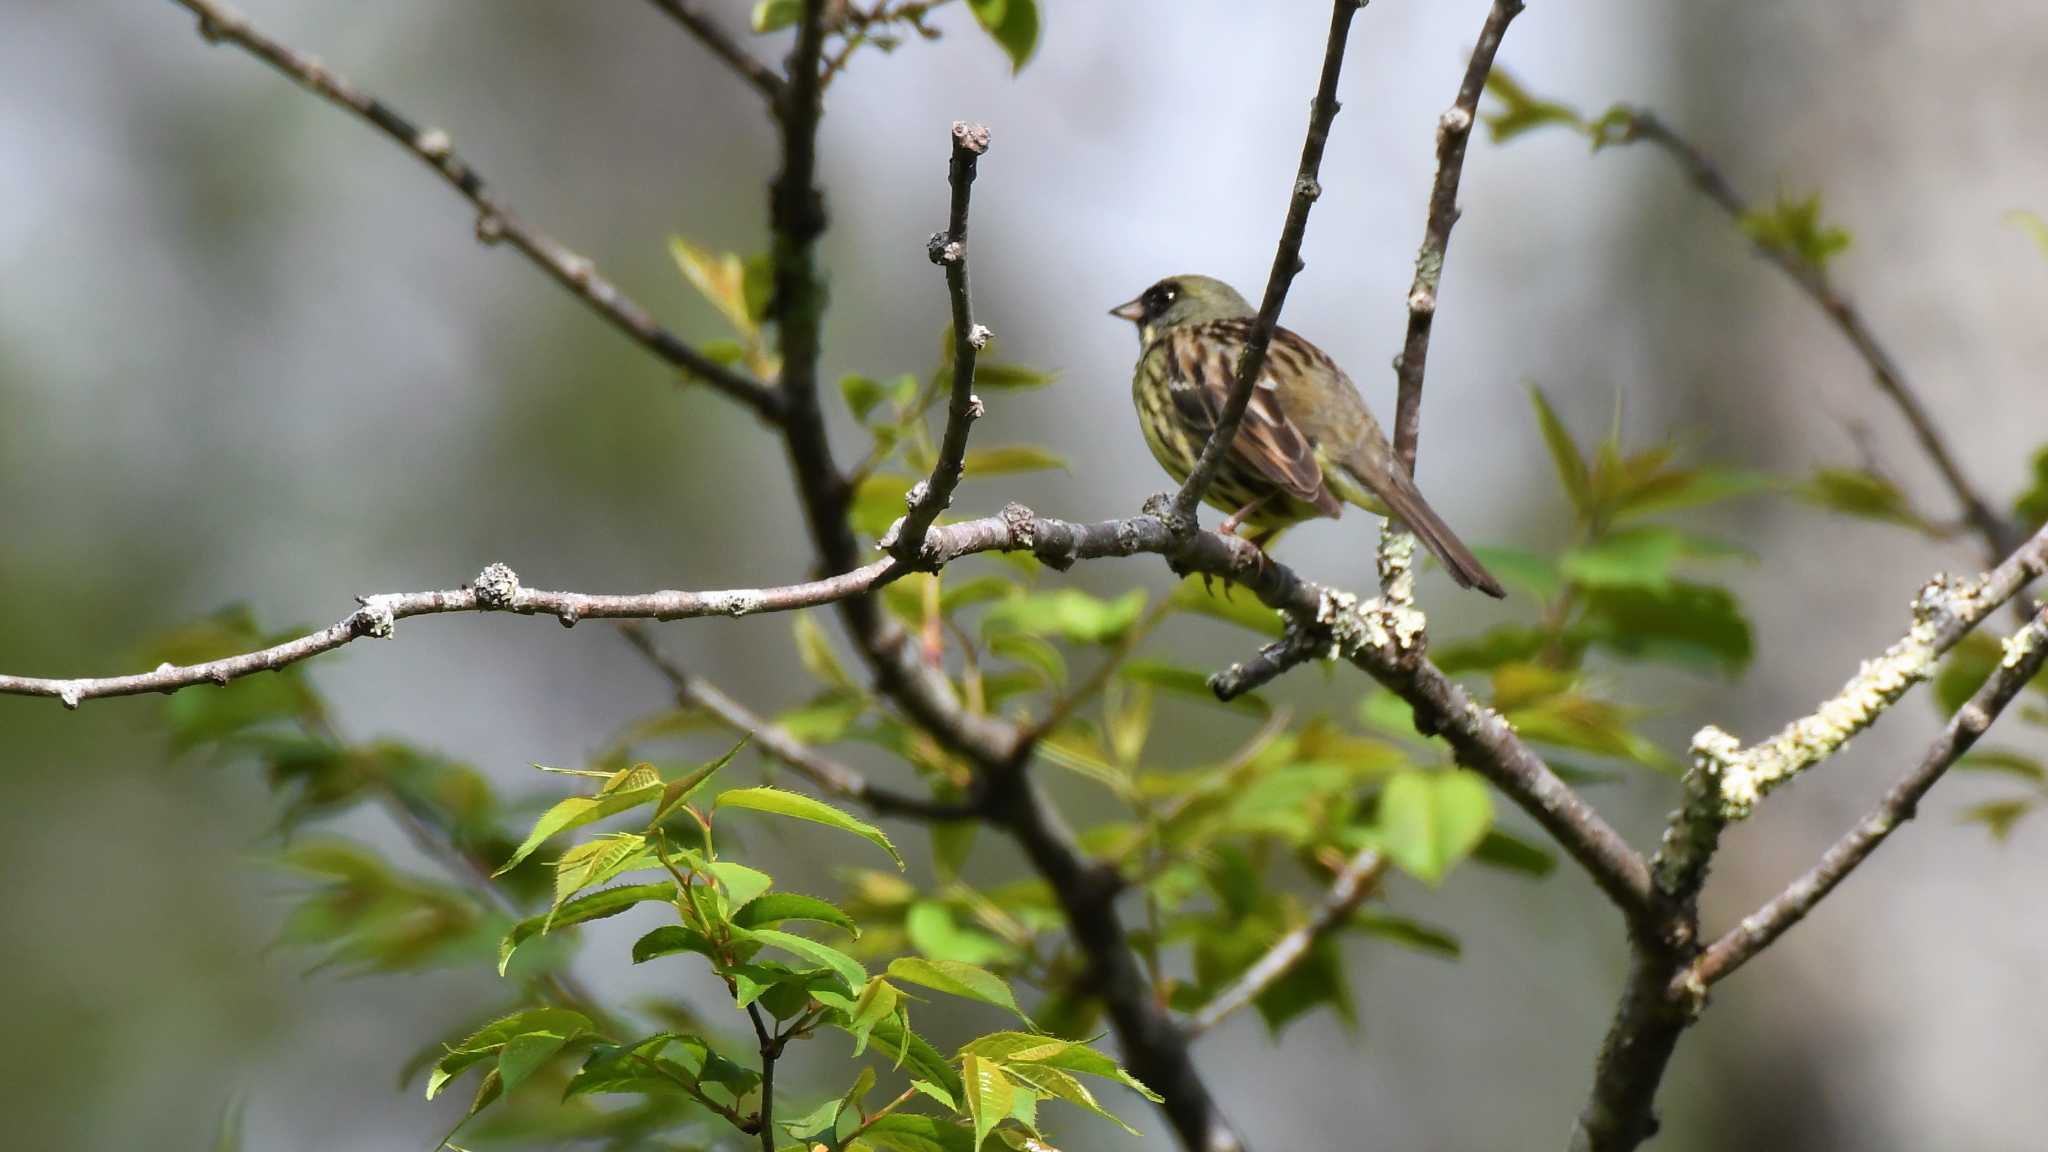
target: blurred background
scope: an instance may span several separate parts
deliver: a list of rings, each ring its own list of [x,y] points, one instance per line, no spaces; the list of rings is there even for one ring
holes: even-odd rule
[[[276,624],[331,622],[361,593],[454,586],[497,559],[536,586],[617,591],[780,582],[805,573],[809,556],[775,441],[729,404],[685,387],[511,254],[475,244],[469,208],[407,154],[234,49],[207,47],[183,11],[159,0],[0,1],[0,669],[53,676],[128,671],[151,634],[236,601]],[[929,370],[946,306],[922,240],[944,222],[946,124],[966,116],[995,130],[974,203],[976,307],[1008,357],[1060,370],[1059,385],[994,405],[978,437],[1048,443],[1074,461],[1069,474],[969,484],[966,508],[1017,498],[1075,519],[1124,514],[1165,483],[1140,443],[1127,395],[1132,333],[1102,312],[1168,272],[1209,271],[1257,293],[1285,205],[1328,13],[1323,3],[1047,0],[1040,55],[1019,77],[956,8],[942,43],[860,55],[832,92],[822,167],[833,211],[828,375]],[[460,1110],[393,1082],[419,1044],[496,999],[487,975],[334,979],[275,949],[274,804],[256,777],[170,758],[150,699],[86,705],[0,698],[0,984],[8,996],[0,1100],[16,1148],[205,1147],[230,1096],[245,1098],[252,1150],[427,1148]],[[1536,91],[1597,109],[1622,99],[1656,107],[1756,198],[1815,189],[1856,242],[1832,269],[1893,347],[1984,490],[2009,500],[2048,421],[2048,264],[2004,216],[2048,205],[2037,112],[2048,100],[2048,16],[1998,0],[1943,5],[1546,0],[1514,24],[1500,62]],[[1928,508],[1948,499],[1837,333],[1655,154],[1588,150],[1561,131],[1496,148],[1476,135],[1431,358],[1420,483],[1468,540],[1553,546],[1567,521],[1525,398],[1540,384],[1589,441],[1616,417],[1638,443],[1682,430],[1701,459],[1790,473],[1859,460],[1856,429]],[[2037,915],[2048,824],[2022,824],[2003,845],[1957,819],[1991,785],[1958,778],[1812,919],[1721,990],[1664,1087],[1665,1149],[2001,1149],[2035,1146],[2048,1119],[2048,923]],[[649,5],[528,0],[248,0],[251,19],[452,138],[504,199],[693,338],[721,332],[665,253],[668,235],[758,251],[774,145],[755,97]],[[1398,880],[1390,897],[1464,937],[1457,964],[1352,941],[1360,1027],[1318,1013],[1270,1044],[1249,1013],[1202,1043],[1200,1061],[1256,1148],[1555,1148],[1579,1105],[1626,961],[1617,919],[1572,868],[1540,883],[1468,868],[1435,894]],[[1289,322],[1345,362],[1384,415],[1430,176],[1435,118],[1452,96],[1486,3],[1376,4],[1360,17]],[[316,665],[346,733],[417,740],[526,788],[530,762],[575,763],[664,690],[608,629],[517,619],[419,619]],[[1755,737],[1807,708],[1901,631],[1910,594],[1933,571],[1975,569],[1976,553],[1772,500],[1746,501],[1712,525],[1761,557],[1733,577],[1755,621],[1758,661],[1745,680],[1658,679],[1649,730],[1672,750],[1706,720]],[[1938,717],[1919,699],[1733,833],[1709,892],[1708,923],[1723,927],[1806,865],[1922,748]],[[791,704],[787,621],[670,624],[662,642],[761,709]],[[1312,577],[1364,584],[1374,535],[1359,516],[1294,532],[1281,553]],[[1638,845],[1652,842],[1675,787],[1647,772],[1593,794]],[[579,974],[623,995],[663,976],[617,963],[614,936],[594,934]],[[1446,633],[1496,618],[1437,579],[1424,591]],[[1076,575],[1096,590],[1170,583],[1161,564],[1129,562]],[[1080,1124],[1076,1147],[1169,1147],[1159,1118],[1134,1109],[1142,1146]],[[1242,637],[1195,629],[1175,647],[1212,665],[1242,653]],[[1287,691],[1339,702],[1359,685],[1304,674]],[[395,831],[368,816],[344,829],[408,857]],[[979,868],[1007,871],[1007,847],[987,844]],[[750,4],[712,4],[737,29]]]

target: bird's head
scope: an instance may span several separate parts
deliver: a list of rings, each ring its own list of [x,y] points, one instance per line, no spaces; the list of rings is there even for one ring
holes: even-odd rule
[[[1142,341],[1149,343],[1157,332],[1182,325],[1226,319],[1250,318],[1256,311],[1238,292],[1222,281],[1206,276],[1188,274],[1163,278],[1134,299],[1111,310],[1111,314],[1134,323],[1138,328]]]

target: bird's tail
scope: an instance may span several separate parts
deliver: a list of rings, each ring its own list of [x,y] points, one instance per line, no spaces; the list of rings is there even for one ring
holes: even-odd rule
[[[1356,476],[1386,505],[1394,517],[1406,525],[1443,564],[1459,587],[1474,588],[1494,598],[1504,598],[1505,590],[1433,509],[1398,464],[1389,461],[1387,467],[1353,471]]]

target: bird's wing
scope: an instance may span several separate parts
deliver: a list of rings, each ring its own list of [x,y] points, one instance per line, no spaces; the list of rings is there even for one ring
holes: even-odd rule
[[[1312,443],[1282,407],[1279,390],[1270,373],[1261,373],[1230,453],[1288,494],[1332,516],[1338,515],[1340,504],[1327,488]],[[1236,358],[1251,334],[1249,321],[1227,320],[1192,326],[1168,333],[1168,392],[1190,432],[1205,441],[1219,421],[1235,379]]]

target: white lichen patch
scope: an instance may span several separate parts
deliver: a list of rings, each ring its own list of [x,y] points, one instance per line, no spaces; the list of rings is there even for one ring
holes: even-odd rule
[[[719,614],[734,617],[742,617],[760,609],[764,599],[759,593],[751,591],[706,592],[702,598],[706,614]]]
[[[1838,751],[1921,681],[1930,677],[1941,654],[1943,631],[1956,622],[1973,623],[1993,607],[1983,601],[1981,580],[1955,581],[1939,575],[1922,588],[1913,605],[1914,624],[1907,634],[1878,657],[1863,662],[1857,674],[1812,714],[1796,720],[1772,738],[1745,750],[1734,737],[1713,726],[1702,728],[1692,741],[1696,764],[1688,780],[1697,775],[1717,780],[1718,816],[1724,820],[1740,820],[1750,815],[1757,801],[1774,788]]]
[[[2038,649],[2043,640],[2044,624],[2038,616],[2035,621],[2027,627],[2004,639],[2001,667],[2010,670],[2018,667]]]
[[[352,623],[353,630],[359,635],[377,639],[389,638],[395,632],[395,615],[388,603],[381,597],[373,597],[364,603],[353,616]]]

